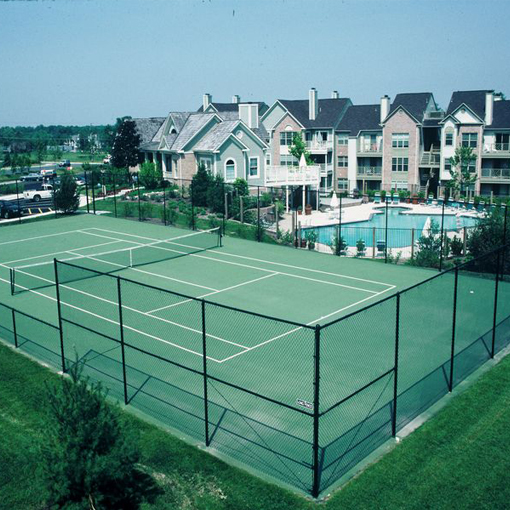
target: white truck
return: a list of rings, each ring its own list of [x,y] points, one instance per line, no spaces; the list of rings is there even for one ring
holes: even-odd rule
[[[53,195],[53,186],[48,184],[43,184],[39,186],[32,189],[26,189],[23,193],[24,199],[31,201],[38,202],[42,199],[51,199]]]

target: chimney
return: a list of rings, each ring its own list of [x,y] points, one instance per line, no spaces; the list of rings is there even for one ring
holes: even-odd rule
[[[207,93],[203,95],[203,110],[205,111],[211,103],[212,102],[212,98],[211,94]]]
[[[318,112],[318,98],[317,91],[315,88],[311,88],[309,92],[309,120],[315,120]]]
[[[499,93],[494,93],[494,101],[501,101],[503,100],[502,93],[503,92],[497,92]]]
[[[332,93],[331,98],[333,99],[337,99],[339,98],[339,94],[338,91],[334,90]]]
[[[488,91],[486,92],[485,103],[485,125],[491,125],[493,121],[493,115],[494,95],[494,91]]]
[[[232,98],[232,102],[233,104],[237,104],[240,103],[240,96],[238,95],[233,95]]]
[[[387,95],[385,95],[381,97],[380,108],[380,121],[381,123],[385,120],[389,113],[390,105],[390,97]]]

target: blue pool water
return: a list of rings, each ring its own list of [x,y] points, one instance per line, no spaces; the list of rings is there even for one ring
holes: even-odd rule
[[[412,242],[412,229],[415,229],[415,241],[420,236],[428,217],[437,222],[441,226],[441,215],[439,209],[438,214],[401,214],[401,212],[409,209],[393,207],[388,209],[388,248],[396,248],[410,246]],[[385,237],[385,214],[383,208],[381,213],[373,215],[370,220],[343,224],[341,234],[348,246],[353,247],[359,239],[363,239],[367,247],[371,247],[373,243],[373,230],[375,226],[375,241],[383,241]],[[318,237],[317,242],[330,245],[338,230],[338,225],[314,227]],[[455,215],[445,215],[444,224],[445,230],[457,230],[457,221]],[[468,227],[476,225],[477,219],[469,217],[460,217],[460,225]],[[303,229],[303,238],[307,229]]]

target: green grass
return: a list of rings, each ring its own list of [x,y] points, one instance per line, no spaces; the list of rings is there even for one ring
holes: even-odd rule
[[[454,398],[444,409],[375,464],[371,466],[320,506],[328,510],[363,509],[404,509],[443,508],[454,509],[507,508],[510,500],[510,434],[507,427],[510,422],[510,358],[506,358],[462,394]],[[127,414],[127,419],[139,428],[144,465],[156,476],[164,492],[156,504],[144,508],[149,509],[261,509],[314,509],[316,504],[228,465],[200,450],[193,447],[156,427]],[[0,438],[0,509],[25,510],[41,508],[44,501],[42,468],[39,463],[38,448],[48,424],[45,400],[45,383],[56,381],[58,376],[2,345],[0,349]]]

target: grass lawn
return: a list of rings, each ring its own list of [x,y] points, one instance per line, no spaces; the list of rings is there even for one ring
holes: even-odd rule
[[[453,509],[508,508],[510,494],[510,357],[506,357],[463,393],[455,398],[433,418],[403,441],[384,457],[319,506],[303,498],[232,467],[167,433],[128,414],[127,419],[134,423],[139,430],[144,463],[158,480],[165,492],[155,504],[146,509],[305,509],[324,508],[328,510],[361,509],[406,509],[443,508]],[[45,402],[45,383],[55,382],[58,376],[5,346],[0,346],[0,509],[22,510],[43,508],[44,493],[38,447],[48,423]]]

